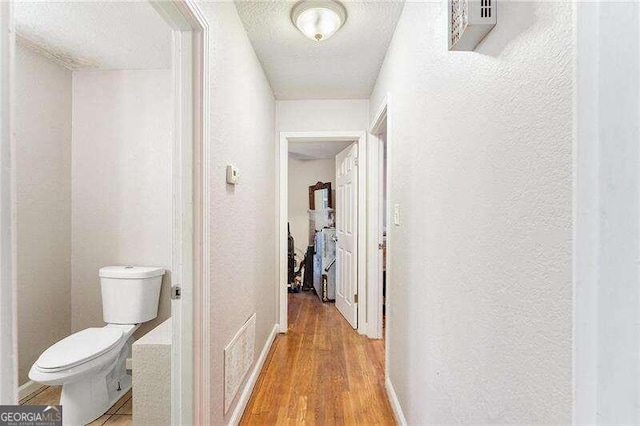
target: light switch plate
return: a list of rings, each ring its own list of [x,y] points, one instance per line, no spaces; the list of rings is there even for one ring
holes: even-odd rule
[[[239,182],[239,172],[237,168],[233,165],[227,165],[226,170],[226,179],[227,183],[234,185],[238,184]]]
[[[395,204],[393,210],[393,217],[394,225],[396,226],[400,226],[401,223],[400,206],[399,204]]]

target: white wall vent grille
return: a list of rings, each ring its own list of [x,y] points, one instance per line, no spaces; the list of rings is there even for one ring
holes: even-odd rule
[[[477,46],[493,28],[497,24],[496,14],[496,4],[497,0],[449,0],[449,50],[462,51],[473,51]]]
[[[224,349],[224,396],[225,414],[229,409],[232,402],[235,398],[250,369],[253,364],[255,356],[254,349],[256,322],[256,314],[254,313],[241,328],[233,339]]]

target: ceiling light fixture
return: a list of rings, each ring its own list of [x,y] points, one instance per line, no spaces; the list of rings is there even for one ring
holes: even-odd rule
[[[313,40],[318,41],[322,41],[332,36],[343,25],[346,20],[347,14],[343,5],[337,1],[327,0],[302,0],[293,7],[291,14],[291,18],[293,23],[304,35]]]

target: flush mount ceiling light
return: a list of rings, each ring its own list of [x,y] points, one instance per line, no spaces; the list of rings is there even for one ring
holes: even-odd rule
[[[304,35],[313,40],[318,41],[323,41],[330,37],[343,25],[346,20],[347,15],[344,6],[337,1],[327,0],[304,0],[297,3],[293,8],[291,14],[291,18],[293,23]]]

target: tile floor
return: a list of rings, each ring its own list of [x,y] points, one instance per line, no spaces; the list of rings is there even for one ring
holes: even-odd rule
[[[124,395],[102,416],[90,424],[91,426],[106,425],[110,425],[128,426],[132,425],[132,395],[131,390]],[[20,405],[55,405],[59,403],[61,387],[56,386],[42,388],[26,397],[20,401]]]

